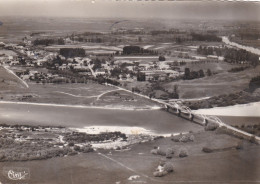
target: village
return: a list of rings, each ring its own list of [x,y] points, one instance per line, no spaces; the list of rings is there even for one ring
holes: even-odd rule
[[[70,37],[58,38],[58,45],[56,44],[45,46],[38,46],[41,42],[48,41],[48,38],[40,39],[30,36],[26,36],[20,44],[10,44],[0,43],[0,59],[1,65],[11,67],[22,80],[29,81],[34,81],[38,83],[57,83],[64,82],[66,83],[83,81],[80,79],[71,79],[68,73],[71,71],[78,74],[85,81],[90,78],[99,76],[121,82],[150,81],[173,81],[184,77],[185,67],[187,63],[192,64],[210,62],[223,62],[224,57],[215,55],[197,55],[198,46],[194,45],[181,45],[177,46],[172,43],[159,43],[156,45],[149,45],[139,44],[139,46],[129,46],[125,45],[109,46],[105,44],[88,45],[78,41],[76,36],[71,41]],[[123,28],[116,31],[118,35],[125,33],[130,34],[132,30],[126,30],[122,33]],[[140,33],[141,28],[134,28],[133,33]],[[123,51],[130,47],[129,54]],[[72,52],[72,55],[67,55],[66,52]],[[219,43],[217,47],[224,47]],[[76,51],[82,51],[81,54]],[[133,48],[138,50],[131,50]]]
[[[259,113],[260,99],[260,40],[259,6],[255,3],[227,2],[137,1],[65,0],[52,0],[36,1],[22,0],[0,1],[0,167],[2,171],[0,175],[0,184],[57,184],[89,183],[98,184],[125,184],[142,183],[147,184],[170,183],[252,183],[260,181],[259,169],[260,119]]]

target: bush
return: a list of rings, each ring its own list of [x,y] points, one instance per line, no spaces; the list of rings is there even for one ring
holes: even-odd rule
[[[257,143],[255,136],[251,136],[249,140],[251,143]]]
[[[163,168],[163,170],[167,172],[168,173],[173,172],[174,168],[173,170],[173,165],[172,164],[168,162],[168,163],[165,164]]]
[[[219,124],[214,122],[210,122],[206,125],[205,130],[208,131],[212,131],[216,130],[219,126]]]
[[[80,151],[80,147],[76,145],[74,147],[75,152],[76,151]]]
[[[162,156],[166,156],[166,151],[162,150],[163,149],[158,149],[157,152],[157,154]]]
[[[69,142],[68,145],[70,147],[74,146],[74,143],[73,142]]]
[[[179,142],[180,140],[180,136],[174,136],[170,139],[175,142]]]
[[[228,134],[228,129],[226,127],[222,126],[223,127],[218,127],[216,131],[216,134]]]
[[[179,156],[179,157],[184,158],[182,157],[187,157],[188,155],[188,154],[187,150],[184,150],[184,149],[180,151]]]
[[[190,135],[189,139],[192,143],[193,141],[194,143],[195,137],[194,135]]]
[[[153,173],[154,177],[162,177],[166,175],[168,173],[165,171],[161,171],[163,172],[157,171],[156,171]]]
[[[76,155],[78,153],[75,151],[71,151],[67,154],[70,156]]]
[[[90,146],[89,145],[82,148],[83,153],[93,152],[95,150]]]
[[[166,160],[165,159],[161,159],[159,165],[163,167],[166,163]]]
[[[162,56],[159,56],[158,60],[161,61],[165,61],[167,59],[165,57],[161,55]]]
[[[206,153],[210,153],[214,151],[212,149],[207,147],[203,147],[202,150],[202,151]]]
[[[238,149],[243,149],[243,142],[239,142],[238,144],[237,142],[236,149],[240,150]]]
[[[184,136],[178,135],[180,136],[175,136],[171,138],[172,141],[177,142],[185,142],[183,143],[189,142],[193,142],[195,139],[194,135],[182,135]]]
[[[152,154],[157,155],[157,153],[158,149],[152,149],[151,152]]]
[[[174,153],[175,152],[171,149],[169,147],[166,151],[166,158],[171,159]]]

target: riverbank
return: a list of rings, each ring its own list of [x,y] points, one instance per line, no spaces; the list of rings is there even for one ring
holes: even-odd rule
[[[203,128],[198,125],[192,123],[187,120],[181,118],[171,114],[163,110],[156,109],[152,110],[148,109],[144,110],[133,110],[115,109],[93,108],[80,108],[64,106],[32,105],[32,104],[0,103],[0,122],[10,124],[12,125],[17,124],[42,125],[50,126],[52,125],[68,127],[79,128],[83,128],[87,126],[131,126],[142,127],[149,130],[153,131],[157,133],[167,134],[183,132],[187,132],[191,130],[195,131]]]
[[[228,37],[224,36],[222,38],[222,42],[224,42],[226,44],[230,45],[234,47],[236,47],[240,49],[243,49],[247,51],[255,54],[260,55],[260,49],[255,48],[253,47],[241,45],[237,43],[233,42],[230,41]]]
[[[225,94],[208,98],[204,99],[192,100],[182,100],[182,103],[187,106],[191,109],[194,110],[210,108],[219,107],[225,107],[238,104],[246,104],[254,102],[258,102],[260,98],[260,90],[256,90],[256,91],[252,93],[244,91],[237,92],[228,94]]]
[[[139,109],[157,109],[160,107],[158,105],[145,98],[141,98],[128,92],[122,90],[115,87],[102,85],[90,82],[86,84],[35,84],[37,83],[29,83],[30,87],[25,89],[24,88],[13,90],[4,90],[4,89],[0,91],[0,97],[2,101],[8,101],[22,103],[22,104],[29,103],[37,105],[37,104],[41,105],[48,104],[54,106],[76,106],[80,107],[93,108],[122,109],[128,109],[132,110]]]
[[[209,115],[220,116],[232,116],[251,117],[260,117],[260,102],[255,102],[253,103],[246,104],[240,105],[236,105],[224,107],[217,107],[209,109],[205,109],[193,110],[194,113],[199,114]]]
[[[246,183],[253,181],[257,181],[260,179],[256,169],[259,158],[259,146],[227,135],[209,131],[201,131],[188,134],[194,137],[192,141],[184,142],[176,142],[171,137],[167,138],[154,139],[147,142],[138,143],[131,145],[126,149],[99,149],[93,152],[83,153],[85,152],[78,152],[72,156],[59,156],[48,159],[19,162],[15,161],[9,162],[0,162],[0,167],[17,167],[28,168],[30,172],[30,178],[26,182],[48,184],[53,183],[84,183],[87,181],[90,183],[115,183],[117,182],[129,184],[134,182],[154,184],[161,183],[188,183],[191,181],[199,183],[212,183],[212,176],[217,183],[236,183],[236,181],[242,181]],[[174,170],[163,177],[156,177],[152,174],[157,170],[159,165],[164,163],[172,164]],[[217,152],[207,153],[203,151],[204,146],[214,150],[218,150]],[[183,149],[187,154],[186,158],[178,156]],[[171,157],[163,154],[169,149],[172,149]],[[9,182],[9,179],[1,175],[1,182]],[[160,150],[160,154],[154,154],[150,151],[156,149]]]

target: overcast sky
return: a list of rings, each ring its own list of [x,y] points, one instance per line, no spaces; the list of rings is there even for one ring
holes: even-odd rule
[[[260,2],[205,2],[177,1],[173,2],[163,1],[158,2],[153,1],[123,0],[118,1],[114,0],[41,0],[0,0],[0,16],[30,16],[75,17],[101,17],[144,18],[162,18],[185,19],[189,19],[193,18],[198,19],[217,19],[240,20],[260,20]]]

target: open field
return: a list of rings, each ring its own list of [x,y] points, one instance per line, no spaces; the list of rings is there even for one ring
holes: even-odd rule
[[[197,71],[201,69],[206,73],[206,72],[209,68],[212,72],[218,73],[227,71],[231,69],[232,68],[237,67],[237,65],[231,64],[221,61],[217,62],[195,62],[193,63],[187,62],[187,64],[183,66],[181,66],[181,69],[184,71],[185,68],[190,68],[190,70]]]
[[[222,72],[218,74],[212,76],[208,76],[203,78],[190,80],[182,80],[177,82],[173,82],[164,84],[165,89],[173,89],[173,86],[177,84],[179,87],[180,98],[191,98],[208,97],[223,94],[234,93],[234,92],[243,90],[247,88],[249,83],[250,79],[258,75],[260,70],[260,66],[255,67],[257,68],[251,68],[247,70],[240,72],[234,73],[226,72]]]
[[[0,97],[2,97],[2,100],[9,101],[22,102],[45,103],[56,104],[79,105],[106,107],[123,108],[143,108],[158,107],[158,105],[148,100],[118,89],[113,87],[98,84],[90,82],[86,84],[44,84],[29,83],[29,88],[24,88],[13,90],[5,91],[7,90],[0,90]]]
[[[195,141],[186,143],[179,143],[173,142],[169,137],[131,146],[131,150],[127,151],[105,150],[100,150],[90,153],[83,153],[74,156],[53,158],[48,160],[21,162],[0,162],[1,167],[22,167],[30,169],[30,179],[25,182],[30,183],[46,183],[50,184],[63,183],[89,183],[98,183],[103,184],[120,182],[128,184],[138,182],[150,184],[165,183],[188,183],[192,182],[203,183],[212,183],[212,177],[216,183],[234,183],[238,182],[249,183],[253,181],[259,181],[258,169],[259,161],[259,147],[251,143],[242,141],[243,149],[238,150],[234,148],[241,140],[221,134],[216,134],[213,132],[202,132],[198,133],[194,133]],[[156,146],[160,146],[160,149],[172,148],[175,152],[172,159],[166,159],[166,162],[173,163],[174,171],[161,178],[152,176],[159,164],[161,159],[165,159],[165,156],[155,155],[149,152]],[[203,147],[210,144],[216,148],[220,148],[225,150],[211,153],[205,153],[201,151]],[[184,148],[188,151],[188,157],[180,158],[177,156],[179,151]],[[2,182],[11,182],[1,174],[0,178]],[[128,178],[136,175],[140,176],[132,180]]]
[[[0,66],[0,91],[12,90],[16,91],[15,90],[22,88],[25,88],[24,84],[22,84],[22,82],[16,77],[5,69],[4,67]]]

